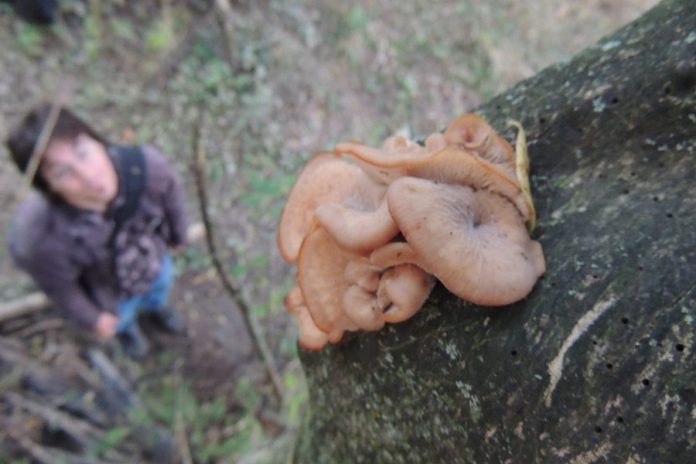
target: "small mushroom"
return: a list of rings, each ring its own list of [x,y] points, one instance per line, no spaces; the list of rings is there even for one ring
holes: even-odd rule
[[[496,165],[511,177],[515,177],[515,153],[510,144],[479,116],[474,114],[465,114],[452,122],[444,132],[444,137],[449,144],[461,147],[472,152]]]
[[[385,306],[379,306],[375,292],[369,292],[362,288],[354,285],[349,287],[344,294],[342,303],[346,314],[350,319],[359,329],[373,331],[379,330],[383,327],[385,322],[384,313]]]
[[[367,257],[351,252],[340,247],[327,231],[315,223],[302,244],[297,261],[297,282],[302,291],[306,305],[317,327],[328,334],[332,340],[339,340],[345,330],[354,330],[358,327],[347,317],[343,307],[343,297],[349,287],[358,285],[345,278],[346,269],[351,262],[355,261],[369,265]]]
[[[319,350],[323,348],[329,340],[328,334],[320,330],[316,325],[310,315],[299,287],[296,287],[289,291],[284,300],[285,306],[289,313],[295,315],[299,323],[299,343],[301,347],[310,350]]]
[[[435,284],[435,278],[418,267],[410,264],[402,264],[384,271],[377,292],[378,307],[385,308],[383,318],[386,323],[396,323],[404,321],[410,318],[423,306]]]
[[[278,230],[277,241],[281,255],[287,262],[294,262],[297,258],[301,244],[315,219],[345,248],[356,251],[369,250],[386,243],[399,232],[388,211],[384,198],[386,187],[375,183],[358,167],[333,154],[323,153],[310,160],[301,173],[291,191],[282,214]]]
[[[519,212],[504,198],[491,192],[460,185],[438,184],[429,180],[406,177],[393,182],[387,193],[389,209],[409,246],[387,244],[385,250],[373,252],[372,264],[399,263],[412,263],[434,275],[453,293],[464,299],[477,304],[495,306],[510,304],[523,298],[530,292],[538,278],[545,272],[545,260],[539,243],[531,240]]]
[[[302,243],[309,230],[314,219],[316,209],[320,204],[333,201],[339,201],[356,189],[355,185],[362,182],[365,176],[363,172],[356,166],[348,163],[336,155],[329,153],[322,153],[311,159],[303,169],[290,192],[288,199],[282,213],[277,236],[277,244],[282,257],[289,262],[294,262],[297,258]]]

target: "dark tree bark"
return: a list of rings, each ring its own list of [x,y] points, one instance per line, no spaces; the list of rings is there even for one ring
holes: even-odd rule
[[[428,463],[432,462],[519,463],[544,462],[679,463],[696,462],[696,160],[696,9],[692,0],[667,0],[637,20],[565,63],[553,66],[483,105],[479,110],[496,129],[504,130],[506,118],[520,119],[528,132],[533,191],[539,215],[539,227],[534,236],[544,245],[548,271],[526,300],[505,308],[481,308],[461,301],[439,286],[416,318],[375,333],[361,333],[318,353],[301,353],[310,391],[311,414],[300,444],[296,462]]]

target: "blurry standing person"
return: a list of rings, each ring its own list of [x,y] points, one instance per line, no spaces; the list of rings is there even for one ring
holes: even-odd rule
[[[152,146],[120,146],[111,143],[68,109],[61,108],[50,136],[32,183],[36,191],[17,208],[8,237],[9,252],[18,266],[29,274],[35,283],[66,316],[104,338],[118,338],[127,354],[139,359],[148,352],[148,343],[138,325],[137,316],[140,311],[150,311],[163,329],[177,334],[184,330],[183,321],[167,302],[173,279],[172,261],[168,249],[181,249],[186,244],[186,225],[181,184],[175,171],[162,154]],[[12,160],[21,172],[26,172],[35,147],[51,111],[51,104],[42,104],[31,110],[11,133],[7,141]]]

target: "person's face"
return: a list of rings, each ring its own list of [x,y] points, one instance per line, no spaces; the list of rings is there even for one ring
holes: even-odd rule
[[[118,184],[115,170],[108,156],[104,145],[86,134],[80,134],[75,140],[57,139],[50,142],[44,154],[40,167],[40,173],[47,183],[52,191],[72,205],[80,208],[104,211],[117,192]]]

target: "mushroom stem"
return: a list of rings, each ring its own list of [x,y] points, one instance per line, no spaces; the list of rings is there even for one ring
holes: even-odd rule
[[[403,264],[418,264],[420,260],[413,248],[407,242],[391,242],[373,251],[369,257],[370,263],[381,268],[386,268],[396,266]]]

